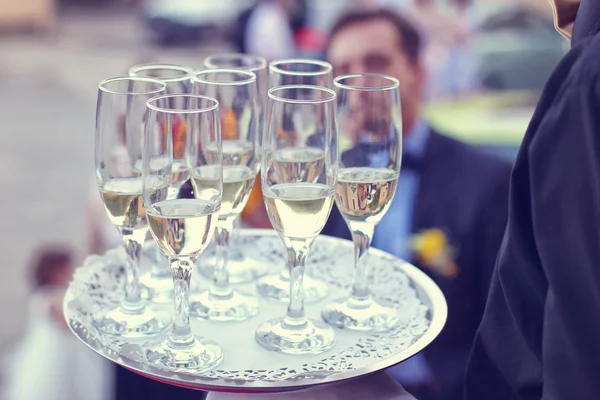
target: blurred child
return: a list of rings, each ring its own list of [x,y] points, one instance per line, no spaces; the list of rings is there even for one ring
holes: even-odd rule
[[[110,382],[112,375],[109,363],[88,349],[70,333],[62,312],[63,297],[74,270],[72,253],[65,245],[45,246],[36,253],[31,269],[32,292],[29,301],[28,327],[8,366],[7,387],[7,398],[11,400],[109,400],[112,396]]]

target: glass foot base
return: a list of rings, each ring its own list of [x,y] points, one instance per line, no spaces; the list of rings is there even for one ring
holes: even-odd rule
[[[261,278],[258,282],[257,287],[259,293],[263,296],[285,302],[289,301],[290,284],[289,279],[283,277],[281,273],[278,275],[272,275]],[[303,284],[304,298],[305,303],[314,303],[324,299],[327,295],[327,285],[324,283],[304,274]]]
[[[329,324],[339,328],[360,331],[383,331],[392,327],[398,322],[399,318],[397,311],[391,308],[382,306],[371,299],[361,300],[350,298],[335,300],[327,305],[321,311],[322,318]]]
[[[227,266],[227,270],[229,275],[229,283],[236,284],[245,283],[254,281],[268,273],[269,265],[245,256],[238,252],[238,258],[233,253],[235,253],[232,248],[232,255],[231,253]],[[209,279],[213,277],[216,261],[214,257],[212,257],[205,260],[201,259],[198,263],[200,266],[200,273]]]
[[[94,316],[93,324],[102,334],[112,336],[118,336],[124,339],[140,339],[162,334],[169,328],[169,324],[158,317],[156,313],[149,308],[145,306],[140,310],[133,311],[129,311],[121,306],[113,309],[103,310]]]
[[[195,336],[192,342],[185,345],[179,345],[175,344],[168,338],[159,343],[145,347],[145,356],[149,363],[159,365],[171,369],[179,369],[183,368],[193,370],[198,373],[209,370],[217,366],[222,361],[223,357],[221,348],[213,341],[199,336]]]
[[[335,334],[331,327],[309,320],[305,324],[298,326],[291,326],[285,323],[283,317],[265,322],[259,326],[255,333],[255,338],[258,343],[266,349],[288,354],[320,354],[332,348],[335,343]]]
[[[238,321],[245,320],[254,316],[258,313],[259,307],[259,303],[256,297],[238,292],[234,290],[229,297],[218,297],[210,294],[208,290],[190,298],[190,314],[195,317],[216,321],[230,321],[234,320]]]

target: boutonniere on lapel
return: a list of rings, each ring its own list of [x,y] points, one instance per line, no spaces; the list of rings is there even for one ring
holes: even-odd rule
[[[447,278],[454,278],[458,276],[460,272],[458,266],[454,260],[458,253],[456,248],[452,246],[448,237],[443,230],[437,228],[433,228],[418,232],[409,238],[409,247],[422,267],[429,269]]]

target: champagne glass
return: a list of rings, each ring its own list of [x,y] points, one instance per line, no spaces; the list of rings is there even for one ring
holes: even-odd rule
[[[304,59],[287,59],[274,61],[269,64],[269,88],[286,85],[314,85],[329,88],[333,87],[332,65],[324,61]]]
[[[214,367],[222,361],[222,351],[214,341],[192,334],[189,319],[189,291],[194,263],[210,242],[218,218],[222,196],[222,162],[220,124],[218,113],[218,102],[212,98],[187,94],[174,94],[155,97],[148,101],[147,119],[143,163],[143,198],[150,231],[158,246],[169,260],[174,286],[174,318],[169,335],[161,342],[144,344],[144,351],[148,361],[171,369],[182,368],[204,371]],[[193,196],[187,195],[172,198],[168,189],[179,184],[172,179],[172,166],[175,161],[175,141],[170,133],[174,124],[181,124],[187,132],[187,136],[197,150],[189,158],[194,170],[211,178],[194,184]],[[214,149],[208,154],[201,154],[209,148]]]
[[[256,77],[253,72],[231,69],[214,69],[195,72],[192,76],[193,93],[212,97],[218,100],[222,131],[222,145],[221,149],[223,156],[223,194],[219,216],[215,230],[215,239],[217,247],[217,263],[214,273],[212,287],[191,299],[191,311],[193,315],[200,318],[220,321],[243,320],[256,315],[259,305],[257,297],[233,289],[230,285],[228,271],[230,236],[234,228],[234,222],[245,207],[253,187],[260,165],[260,157],[258,129],[259,117],[257,99]],[[192,181],[202,183],[204,179],[212,179],[202,174],[192,173]],[[208,158],[212,158],[211,154],[217,150],[207,145],[204,149]]]
[[[152,246],[147,253],[150,257],[152,262],[151,270],[140,276],[140,283],[142,291],[142,298],[158,303],[167,303],[172,301],[173,292],[171,275],[168,264],[161,250],[156,246]],[[130,76],[140,76],[158,79],[166,84],[166,94],[176,94],[189,93],[191,85],[190,80],[192,69],[182,65],[159,63],[147,63],[132,66],[128,72]],[[179,125],[175,124],[172,133],[175,139],[174,146],[175,161],[173,165],[173,178],[182,185],[189,179],[189,168],[186,149],[187,140],[184,136],[185,132]],[[171,195],[177,197],[180,187],[174,186],[170,187]],[[174,101],[182,99],[171,99]]]
[[[263,110],[266,100],[266,96],[268,89],[268,84],[267,63],[264,58],[256,55],[237,53],[224,53],[211,55],[205,58],[204,63],[204,67],[208,69],[231,69],[242,70],[256,74],[256,82],[258,93],[259,111]]]
[[[287,85],[300,85],[319,86],[329,88],[333,88],[332,67],[328,62],[314,60],[293,59],[270,62],[269,67],[269,84],[271,88]],[[307,174],[306,181],[316,181],[320,176],[318,166],[323,164],[324,160],[323,149],[307,144],[307,146],[287,149],[282,149],[278,154],[279,160],[278,165],[293,169],[298,166]],[[279,274],[266,276],[260,279],[257,286],[259,293],[263,296],[286,302],[288,301],[290,279],[287,266],[283,266]],[[305,302],[316,302],[323,299],[327,294],[327,286],[322,282],[307,275],[304,278],[304,286]],[[301,119],[305,117],[301,114],[304,110],[300,110],[295,113],[291,113],[285,116],[280,134],[287,135],[287,128],[295,123],[292,118]]]
[[[95,171],[100,193],[110,220],[118,229],[122,237],[127,255],[125,293],[123,302],[115,308],[103,310],[94,316],[94,326],[102,333],[127,339],[143,338],[163,332],[168,326],[149,308],[145,304],[140,295],[139,276],[139,267],[141,251],[148,229],[142,197],[142,179],[137,168],[142,157],[146,102],[151,97],[165,93],[165,84],[158,80],[141,77],[119,77],[102,81],[99,85],[96,120],[95,157]]]
[[[206,69],[235,69],[254,73],[256,77],[256,83],[258,90],[259,133],[262,132],[263,112],[268,88],[267,73],[267,63],[265,59],[255,55],[235,53],[222,53],[208,56],[203,62]],[[242,246],[238,232],[241,225],[241,213],[234,222],[234,229],[231,233],[228,268],[230,283],[243,283],[252,281],[267,274],[269,266],[263,262],[252,258],[240,251]],[[200,271],[210,277],[214,276],[214,270],[216,263],[216,258],[203,260]],[[257,205],[257,196],[250,195],[250,209]],[[260,180],[257,176],[253,192],[260,191]],[[262,207],[262,194],[258,200]]]
[[[331,211],[337,175],[337,133],[335,115],[335,91],[323,87],[294,85],[274,88],[268,92],[269,100],[267,109],[266,128],[261,171],[263,196],[269,218],[273,226],[283,240],[288,257],[290,282],[288,286],[289,300],[287,311],[284,317],[268,321],[259,326],[255,334],[256,341],[266,349],[291,354],[318,354],[332,348],[335,342],[334,332],[329,326],[307,319],[304,309],[304,297],[303,282],[305,265],[311,245],[323,228]],[[319,148],[325,156],[317,162],[306,162],[302,160],[283,161],[279,154],[293,152],[308,146]]]
[[[378,74],[361,74],[336,77],[334,82],[338,96],[338,122],[340,126],[340,156],[335,201],[352,234],[355,252],[355,266],[354,281],[350,297],[327,304],[322,311],[323,320],[338,328],[366,331],[382,331],[398,323],[398,314],[394,309],[380,305],[370,295],[368,282],[369,270],[365,257],[369,249],[377,223],[382,219],[389,208],[395,193],[401,164],[402,131],[399,83],[395,78]]]
[[[151,78],[159,80],[166,84],[166,94],[182,94],[189,93],[191,88],[190,76],[193,71],[191,68],[182,65],[163,63],[146,63],[144,64],[138,64],[129,68],[128,74],[131,76],[139,76]],[[182,101],[182,99],[173,99],[170,101]]]

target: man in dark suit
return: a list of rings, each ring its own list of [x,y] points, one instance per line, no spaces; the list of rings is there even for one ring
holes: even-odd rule
[[[425,82],[423,67],[420,60],[421,41],[418,32],[407,20],[387,10],[353,11],[342,17],[332,28],[327,54],[336,75],[369,72],[382,73],[396,77],[400,82],[403,131],[403,162],[395,199],[375,231],[372,245],[413,262],[435,280],[446,296],[449,308],[448,323],[439,338],[421,354],[406,362],[391,369],[390,373],[420,400],[430,399],[461,400],[465,367],[474,336],[482,315],[495,262],[507,221],[508,187],[511,168],[509,163],[477,149],[436,132],[421,116],[421,92]],[[350,232],[338,210],[334,208],[323,233],[350,239]]]

